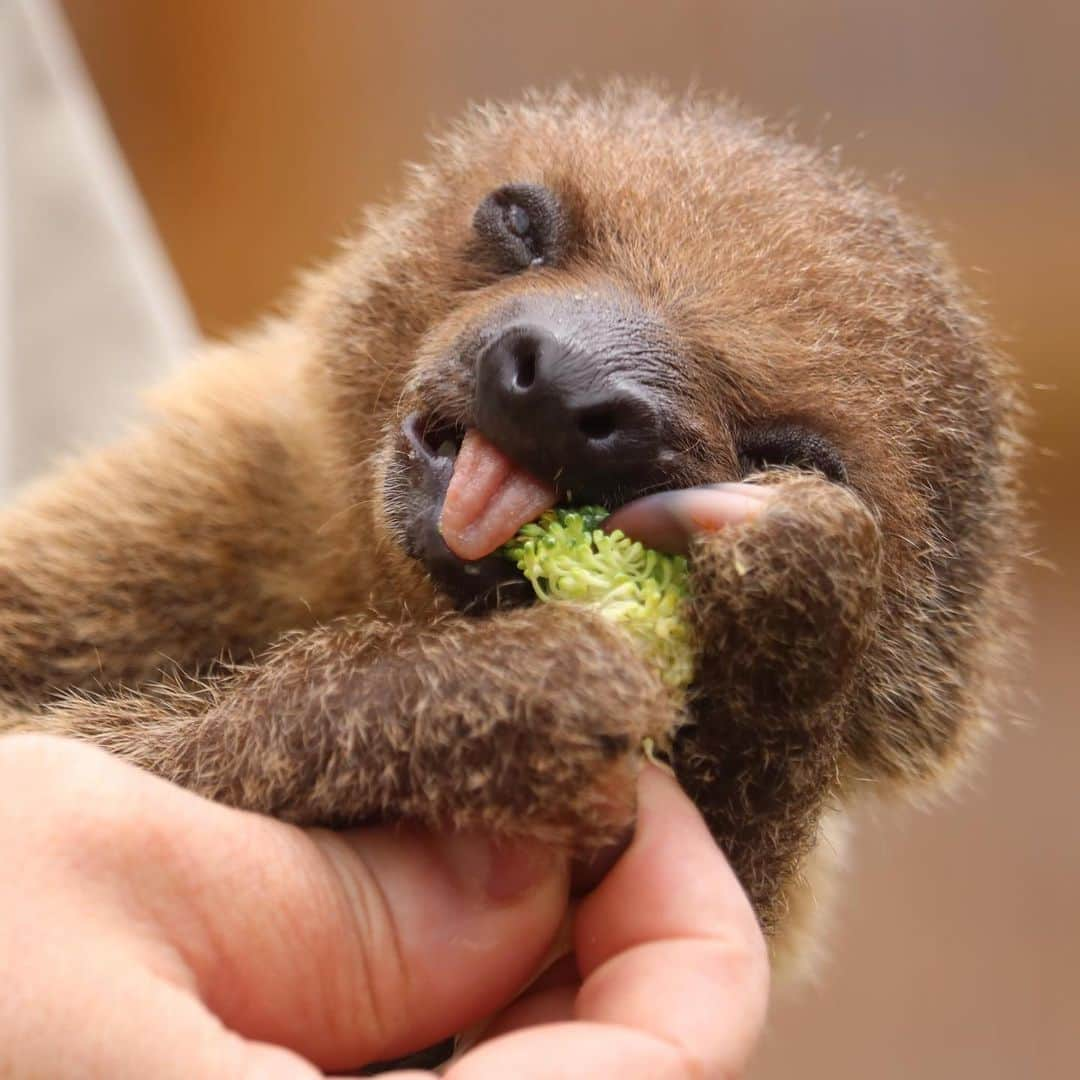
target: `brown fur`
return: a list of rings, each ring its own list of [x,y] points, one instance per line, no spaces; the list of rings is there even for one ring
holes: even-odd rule
[[[587,613],[534,607],[477,620],[450,614],[420,566],[403,555],[388,523],[384,484],[397,424],[414,407],[460,416],[469,410],[469,374],[449,361],[452,345],[523,294],[581,294],[644,307],[681,363],[668,390],[682,439],[671,477],[682,486],[738,478],[738,433],[755,424],[797,420],[826,434],[844,456],[848,485],[779,469],[758,477],[780,488],[757,522],[695,541],[695,615],[703,644],[692,718],[676,743],[676,769],[727,850],[770,932],[807,907],[799,870],[819,839],[823,813],[846,805],[864,780],[911,790],[939,783],[987,726],[1016,540],[1016,414],[1010,371],[938,248],[889,201],[829,160],[714,102],[674,101],[645,90],[615,87],[594,101],[566,92],[473,112],[440,143],[397,205],[377,212],[336,261],[308,279],[286,317],[205,358],[159,397],[159,416],[119,445],[38,484],[0,518],[0,695],[15,723],[80,734],[217,799],[302,821],[341,824],[397,815],[598,842],[624,822],[640,735],[675,720],[671,704],[622,639]],[[487,191],[516,180],[547,184],[568,206],[569,255],[559,266],[500,276],[475,257],[470,216]],[[127,694],[44,709],[58,692],[123,686]],[[206,680],[151,689],[147,683],[169,669]],[[212,667],[223,653],[245,663],[238,671]]]

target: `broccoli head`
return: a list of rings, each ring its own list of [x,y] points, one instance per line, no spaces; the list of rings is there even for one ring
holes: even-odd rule
[[[688,563],[684,557],[664,554],[633,540],[617,529],[608,534],[599,527],[609,511],[595,506],[548,510],[536,522],[526,525],[502,549],[529,581],[542,602],[573,602],[593,606],[601,616],[625,628],[650,663],[654,664],[665,683],[681,694],[685,692],[695,673],[692,626],[688,617],[689,581]]]

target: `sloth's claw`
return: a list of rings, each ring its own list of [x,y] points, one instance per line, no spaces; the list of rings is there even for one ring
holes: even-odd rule
[[[601,526],[608,532],[618,529],[649,547],[672,554],[688,554],[693,537],[699,534],[715,532],[753,519],[775,491],[775,487],[746,483],[727,483],[708,486],[675,490],[647,496],[625,505],[613,513]]]

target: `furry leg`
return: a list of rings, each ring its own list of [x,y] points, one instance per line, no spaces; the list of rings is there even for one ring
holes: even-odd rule
[[[259,662],[191,689],[165,687],[101,700],[71,699],[50,712],[45,726],[95,742],[181,785],[228,804],[309,825],[347,826],[374,820],[406,819],[434,826],[477,827],[586,847],[614,838],[631,822],[640,741],[648,731],[675,723],[675,706],[660,679],[640,660],[624,634],[580,608],[539,606],[479,620],[451,617],[425,629],[350,618],[285,641]]]

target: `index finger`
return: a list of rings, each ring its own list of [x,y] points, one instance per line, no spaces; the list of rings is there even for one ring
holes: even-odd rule
[[[703,1068],[703,1075],[729,1075],[743,1068],[763,1026],[769,986],[768,958],[764,938],[745,893],[693,804],[674,779],[654,767],[643,770],[639,792],[641,811],[634,843],[599,888],[582,903],[576,926],[576,950],[583,981],[574,1012],[579,1019],[626,1025],[675,1045]]]
[[[573,1003],[574,1022],[547,1023],[499,1036],[473,1050],[449,1072],[453,1080],[485,1080],[512,1075],[521,1079],[562,1075],[620,1075],[620,1079],[738,1075],[743,1070],[763,1027],[769,984],[768,952],[748,899],[693,804],[673,780],[656,769],[646,768],[640,781],[638,826],[633,843],[597,890],[583,901],[574,927],[578,964],[584,980]]]

